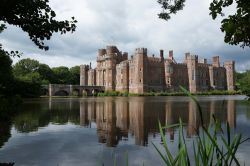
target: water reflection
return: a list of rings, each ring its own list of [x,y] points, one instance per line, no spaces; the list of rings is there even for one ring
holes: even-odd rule
[[[18,132],[30,132],[37,131],[40,127],[44,127],[50,124],[50,123],[64,125],[62,124],[70,123],[88,128],[96,128],[99,143],[105,143],[108,147],[116,146],[120,140],[127,140],[130,133],[134,139],[136,145],[146,146],[148,143],[148,138],[151,134],[154,137],[159,132],[158,125],[158,119],[162,125],[168,125],[178,123],[180,117],[183,122],[187,124],[186,135],[188,138],[197,133],[197,129],[200,125],[200,120],[196,105],[193,101],[186,98],[182,101],[174,100],[170,100],[167,98],[144,98],[140,97],[122,98],[106,98],[65,99],[50,99],[49,101],[39,102],[32,102],[24,105],[23,110],[13,119],[13,125]],[[236,111],[235,100],[208,100],[200,102],[203,110],[203,118],[206,126],[213,121],[212,115],[214,114],[217,119],[224,123],[228,121],[230,127],[235,128],[236,126]],[[174,139],[175,133],[175,129],[167,129],[166,131],[172,141]]]
[[[97,99],[91,98],[79,99],[50,99],[49,101],[39,102],[32,102],[24,105],[22,111],[13,118],[13,125],[18,132],[28,133],[36,131],[41,127],[47,126],[51,123],[61,125],[70,123],[88,128],[96,128],[99,143],[105,143],[108,147],[116,146],[120,140],[127,140],[130,133],[134,139],[136,145],[146,146],[148,143],[148,138],[151,134],[154,137],[159,132],[158,125],[158,119],[162,125],[168,125],[178,123],[180,117],[183,122],[187,124],[186,135],[188,137],[195,135],[200,124],[200,120],[196,105],[192,100],[186,99],[181,101],[162,99],[159,100],[150,98],[131,97],[133,98],[102,98]],[[200,102],[203,110],[203,118],[206,126],[213,121],[212,115],[214,114],[217,119],[224,123],[228,122],[231,128],[236,128],[236,111],[235,100],[209,100]],[[1,134],[1,142],[5,142],[3,136],[10,137],[10,124],[5,128],[2,124],[0,133],[9,133],[7,134]],[[175,129],[167,129],[166,132],[169,136],[171,140],[174,140],[175,133]]]
[[[169,101],[165,103],[149,102],[145,102],[145,98],[138,98],[134,101],[132,100],[116,99],[115,102],[112,98],[104,100],[106,102],[84,101],[80,101],[80,124],[84,126],[91,127],[91,122],[97,123],[96,124],[99,143],[105,143],[109,146],[116,146],[121,139],[126,139],[131,132],[135,139],[135,144],[144,146],[148,144],[148,136],[159,132],[158,125],[158,120],[164,125],[169,125],[178,123],[180,117],[183,122],[187,124],[187,137],[190,137],[195,134],[200,124],[200,120],[196,105],[193,101],[181,102],[181,103]],[[213,120],[212,116],[213,114],[222,122],[228,121],[230,127],[236,127],[235,100],[228,100],[226,101],[213,101],[201,102],[203,110],[203,118],[206,126]],[[170,139],[174,140],[174,129],[168,129],[166,132],[170,135]]]

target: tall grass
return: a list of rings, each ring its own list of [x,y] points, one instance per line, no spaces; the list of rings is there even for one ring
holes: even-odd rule
[[[192,149],[194,150],[188,151],[186,142],[184,134],[183,124],[181,119],[179,120],[179,124],[168,126],[163,126],[159,123],[160,134],[163,142],[164,151],[162,151],[153,143],[152,143],[154,147],[164,162],[166,166],[188,166],[192,165],[199,166],[210,166],[214,165],[219,166],[223,166],[240,165],[240,164],[236,156],[236,153],[240,145],[250,138],[243,139],[241,134],[235,135],[232,138],[230,128],[228,122],[226,125],[226,131],[223,130],[219,122],[213,115],[214,123],[208,127],[205,127],[202,114],[202,110],[200,105],[196,98],[186,90],[181,87],[184,93],[191,97],[194,102],[195,102],[199,112],[199,116],[201,121],[201,130],[197,129],[196,132],[197,137],[193,141]],[[178,147],[178,151],[176,155],[171,152],[167,142],[165,134],[163,130],[167,128],[172,128],[175,127],[179,127]],[[194,155],[194,158],[189,157]]]
[[[104,91],[106,92],[101,92],[96,95],[99,96],[126,96],[124,97],[133,96],[187,96],[188,94],[182,91],[176,92],[154,92],[136,93],[130,93],[126,91],[125,92],[113,91]],[[193,93],[193,95],[226,95],[235,95],[242,94],[241,91],[233,91],[214,90],[210,91],[205,91],[201,92]]]

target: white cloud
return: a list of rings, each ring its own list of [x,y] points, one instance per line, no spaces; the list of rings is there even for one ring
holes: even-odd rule
[[[10,28],[0,35],[0,41],[4,46],[10,50],[19,50],[24,53],[24,57],[28,57],[36,59],[51,66],[62,66],[60,65],[70,66],[79,65],[83,63],[95,62],[97,49],[110,45],[117,45],[121,51],[127,51],[131,55],[136,47],[147,47],[150,54],[158,54],[160,48],[166,51],[173,49],[177,60],[182,61],[185,52],[190,52],[210,59],[214,55],[220,55],[223,61],[230,58],[236,60],[236,64],[237,70],[247,70],[250,62],[250,49],[242,49],[238,46],[230,46],[224,43],[224,35],[220,30],[220,18],[214,21],[209,14],[209,1],[191,0],[187,1],[184,9],[175,15],[167,22],[158,18],[157,14],[161,11],[160,7],[156,0],[115,0],[76,0],[72,1],[62,0],[50,0],[51,7],[56,11],[58,20],[70,19],[73,15],[78,20],[76,33],[64,35],[55,34],[47,44],[51,47],[48,52],[41,51],[32,43],[26,35],[16,28]],[[225,12],[229,13],[235,9],[230,8]]]

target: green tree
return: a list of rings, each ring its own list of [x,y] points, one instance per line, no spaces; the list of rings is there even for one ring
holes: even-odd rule
[[[55,76],[55,82],[52,83],[65,84],[70,84],[71,82],[71,74],[68,68],[69,67],[61,66],[60,67],[56,67],[52,68],[53,72]]]
[[[53,82],[54,80],[54,74],[52,70],[48,65],[44,64],[39,64],[38,72],[40,75],[42,80],[42,84],[48,84]]]
[[[241,47],[250,46],[250,1],[248,0],[213,0],[211,3],[209,8],[210,12],[209,14],[212,16],[212,19],[216,19],[218,15],[224,16],[223,9],[230,6],[234,4],[236,4],[236,11],[233,15],[229,15],[221,21],[221,31],[225,33],[224,42],[233,45],[241,45]],[[162,12],[158,14],[159,18],[166,20],[170,19],[172,14],[176,14],[178,11],[183,9],[186,0],[158,0],[158,2],[161,6],[162,10]]]
[[[26,75],[33,72],[37,72],[39,68],[39,61],[28,58],[27,59],[23,59],[19,61],[14,65],[13,70],[14,75],[17,77],[25,76]]]
[[[12,81],[13,83],[13,77],[11,63],[12,65],[12,60],[10,58],[4,51],[0,50],[0,96],[5,94],[9,94],[10,90],[12,89],[11,84]]]
[[[250,70],[247,70],[244,74],[243,79],[242,77],[239,81],[239,84],[240,90],[243,90],[241,91],[249,97],[250,97]]]
[[[6,28],[5,24],[8,24],[16,26],[20,28],[25,32],[27,32],[31,40],[41,49],[47,50],[50,48],[44,44],[44,40],[49,40],[54,32],[61,32],[61,34],[65,34],[67,32],[74,32],[76,28],[76,21],[74,17],[72,17],[72,20],[59,21],[55,20],[56,14],[49,5],[49,0],[2,0],[0,7],[0,21],[5,22],[0,26],[0,30]]]
[[[80,66],[75,66],[70,68],[71,78],[71,84],[78,85],[76,84],[80,84]]]

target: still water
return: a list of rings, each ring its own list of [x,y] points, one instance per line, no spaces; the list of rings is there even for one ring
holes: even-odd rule
[[[188,97],[109,97],[95,98],[89,97],[83,98],[49,99],[45,98],[39,99],[25,100],[21,110],[12,120],[12,124],[0,126],[0,162],[15,162],[15,165],[49,165],[53,166],[62,165],[79,165],[94,166],[103,164],[108,166],[113,164],[116,160],[117,165],[125,165],[127,155],[129,159],[129,165],[143,165],[147,166],[164,164],[152,145],[152,141],[161,148],[161,140],[158,127],[158,119],[163,125],[178,123],[179,118],[182,118],[183,122],[187,124],[185,131],[185,136],[187,139],[188,147],[192,148],[192,138],[195,134],[195,130],[200,124],[199,116],[194,102]],[[244,96],[211,96],[207,97],[198,97],[203,110],[204,120],[207,125],[213,121],[212,116],[214,114],[216,118],[220,120],[223,125],[228,122],[231,128],[234,133],[242,133],[244,137],[250,137],[250,104],[244,101]],[[250,165],[250,142],[246,142],[239,149],[237,156],[241,162]],[[172,150],[176,152],[178,133],[177,129],[167,129],[166,133],[169,145]]]

